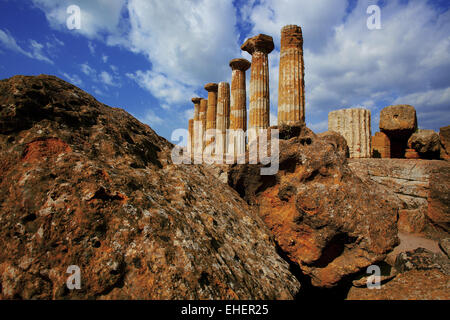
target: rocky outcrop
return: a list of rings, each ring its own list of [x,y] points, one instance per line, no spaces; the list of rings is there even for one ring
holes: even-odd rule
[[[395,260],[395,268],[391,268],[390,275],[390,279],[383,275],[383,268],[381,268],[381,281],[379,289],[370,289],[363,285],[354,285],[348,292],[347,299],[354,300],[427,300],[443,299],[446,300],[450,299],[449,288],[450,290],[450,260],[440,252],[433,252],[421,247],[412,250],[399,252]]]
[[[413,149],[418,152],[421,158],[428,159],[439,159],[440,155],[440,142],[439,135],[435,131],[431,130],[422,130],[422,129],[417,132],[411,135],[409,139],[407,144],[409,148]]]
[[[255,203],[260,215],[269,227],[282,251],[291,262],[300,266],[302,272],[309,276],[313,285],[320,287],[334,287],[343,279],[384,258],[398,243],[396,222],[397,212],[390,202],[389,194],[370,181],[364,182],[353,173],[348,166],[341,135],[334,139],[332,134],[327,134],[327,138],[320,138],[302,124],[295,127],[279,127],[281,140],[279,142],[280,155],[279,172],[273,176],[261,176],[257,165],[236,165],[231,168],[229,174],[229,183],[250,203]]]
[[[450,160],[450,126],[448,126],[440,128],[439,136],[440,138],[440,151],[441,159],[448,160]]]
[[[349,300],[450,300],[450,276],[446,275],[437,269],[429,270],[413,270],[397,275],[393,280],[381,285],[380,289],[369,289],[366,287],[352,287],[349,292],[347,298]]]
[[[400,200],[399,207],[399,219],[398,224],[399,230],[410,233],[423,233],[433,238],[439,238],[446,235],[449,231],[450,193],[450,165],[446,161],[395,159],[349,159],[349,165],[354,173],[364,180],[371,180],[379,184]]]
[[[87,298],[104,299],[290,299],[297,293],[300,285],[289,271],[287,263],[280,258],[270,234],[260,217],[229,187],[221,183],[200,166],[188,165],[175,165],[170,161],[171,144],[121,109],[105,106],[81,90],[55,77],[42,75],[37,77],[17,76],[0,82],[0,234],[0,298],[48,299]],[[67,268],[75,264],[81,269],[81,289],[71,291],[66,288]]]

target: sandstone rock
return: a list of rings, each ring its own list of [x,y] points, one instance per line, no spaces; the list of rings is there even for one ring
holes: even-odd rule
[[[401,203],[395,204],[391,199],[391,203],[400,209],[398,225],[400,231],[416,233],[422,233],[432,238],[439,238],[448,236],[449,206],[448,198],[450,193],[449,178],[450,165],[447,161],[396,159],[348,159],[349,165],[355,174],[365,181],[370,180],[378,183],[388,189],[389,193],[399,199]]]
[[[413,270],[422,270],[437,269],[446,275],[450,275],[450,261],[447,257],[440,253],[435,253],[423,248],[418,248],[413,251],[401,252],[397,257],[395,263],[395,267],[399,272],[403,272]]]
[[[405,152],[405,158],[408,159],[420,159],[421,157],[419,153],[417,151],[413,149],[406,149]]]
[[[378,261],[383,260],[387,253],[398,243],[396,222],[397,211],[389,204],[388,195],[374,184],[364,182],[352,173],[342,152],[338,152],[340,144],[339,139],[321,139],[304,125],[297,130],[291,130],[289,134],[280,126],[280,136],[289,140],[280,140],[280,171],[274,176],[261,176],[257,165],[236,165],[231,168],[229,174],[229,182],[248,202],[257,204],[260,214],[274,235],[277,242],[281,249],[291,261],[299,265],[303,273],[311,277],[312,284],[321,287],[332,287],[338,284],[341,279],[357,272]],[[297,136],[291,134],[297,131]]]
[[[426,212],[427,217],[436,225],[438,226],[448,233],[450,233],[450,166],[443,166],[438,169],[434,169],[431,173],[428,196],[427,200],[428,204],[428,209]],[[448,162],[443,163],[447,164]]]
[[[379,125],[380,131],[384,132],[389,137],[390,143],[390,152],[391,158],[402,158],[404,157],[408,139],[417,129],[417,123],[416,112],[413,106],[407,105],[395,105],[384,108],[380,113],[380,120]]]
[[[173,146],[123,110],[106,106],[81,90],[55,77],[42,75],[35,77],[18,76],[0,81],[0,177],[0,298],[57,299],[290,299],[298,292],[299,284],[289,270],[288,264],[278,255],[272,237],[259,216],[229,187],[219,182],[201,166],[172,164],[170,154]],[[75,264],[81,268],[81,289],[71,291],[66,288],[67,267]]]
[[[442,238],[444,239],[440,239],[439,243],[439,247],[444,251],[446,255],[450,258],[450,238]]]
[[[450,126],[448,126],[440,128],[439,136],[440,136],[440,150],[441,159],[448,160],[450,160]]]
[[[347,298],[349,300],[450,300],[450,276],[444,274],[435,268],[431,270],[413,270],[397,275],[393,280],[381,285],[381,289],[373,289],[352,287],[349,292]]]
[[[416,151],[420,154],[422,158],[433,159],[439,159],[440,155],[440,142],[439,135],[435,131],[431,130],[420,130],[412,135],[408,140],[408,148],[414,149]]]
[[[349,153],[349,148],[346,140],[343,136],[336,132],[332,131],[325,131],[327,132],[319,133],[317,136],[324,141],[325,141],[334,145],[335,145],[336,149],[343,157],[348,158],[349,158],[350,154]]]
[[[385,133],[381,132],[376,132],[374,136],[372,138],[372,157],[375,158],[389,158],[391,157],[390,150],[390,142],[389,138]]]

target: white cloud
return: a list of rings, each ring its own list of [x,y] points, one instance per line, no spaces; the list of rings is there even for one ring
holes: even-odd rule
[[[87,62],[85,63],[80,65],[81,69],[81,70],[85,75],[89,76],[96,77],[96,70],[95,70],[89,66]]]
[[[153,110],[148,108],[143,118],[140,118],[140,121],[147,124],[152,127],[158,126],[163,124],[164,122],[164,121],[161,117],[157,116]]]
[[[194,94],[194,88],[185,85],[173,79],[170,79],[163,74],[149,70],[144,72],[145,71],[138,70],[135,74],[127,73],[128,78],[135,80],[138,85],[147,90],[154,96],[159,99],[166,102],[165,105],[171,105],[188,101]]]
[[[96,38],[101,38],[105,34],[114,34],[119,32],[120,26],[121,11],[124,7],[126,0],[44,0],[32,0],[35,6],[42,9],[45,12],[47,20],[51,26],[58,29],[81,34],[91,39]],[[71,5],[78,5],[81,10],[81,29],[67,30],[66,22],[69,16],[66,9]]]
[[[44,45],[34,40],[29,40],[29,44],[31,52],[25,50],[20,46],[19,46],[14,38],[8,31],[4,31],[0,29],[0,42],[8,49],[26,56],[30,58],[42,61],[52,64],[54,63],[50,60],[43,51]]]
[[[99,76],[100,81],[104,84],[108,86],[114,86],[117,84],[115,84],[112,76],[107,72],[106,71],[102,71]]]
[[[108,59],[108,56],[104,55],[102,55],[102,61],[105,63],[107,63]]]
[[[79,86],[83,85],[83,82],[78,75],[74,74],[75,75],[71,75],[67,73],[63,73],[63,75],[67,80],[68,78],[69,82],[77,86]]]

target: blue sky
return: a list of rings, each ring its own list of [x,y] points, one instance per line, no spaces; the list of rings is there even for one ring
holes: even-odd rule
[[[297,24],[303,28],[306,93],[306,123],[316,132],[326,131],[328,112],[339,108],[364,107],[372,111],[372,134],[378,130],[379,110],[390,104],[411,104],[417,108],[419,128],[438,130],[450,122],[450,3],[446,1],[431,1],[305,0],[237,0],[233,1],[207,0],[188,1],[136,0],[0,0],[0,78],[8,78],[17,74],[30,75],[53,74],[80,87],[108,105],[123,108],[170,140],[173,130],[187,127],[187,122],[193,113],[192,96],[206,97],[207,93],[202,87],[209,82],[231,81],[231,70],[228,65],[229,60],[239,57],[252,58],[239,48],[246,38],[262,32],[274,37],[275,49],[269,56],[271,97],[271,123],[276,124],[280,30],[285,24]],[[81,29],[72,31],[67,28],[67,7],[75,4],[81,8]],[[367,29],[367,6],[377,4],[381,9],[381,30]]]

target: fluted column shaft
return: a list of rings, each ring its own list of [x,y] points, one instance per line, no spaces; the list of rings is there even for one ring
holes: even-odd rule
[[[230,129],[234,130],[241,129],[245,132],[247,129],[247,121],[246,98],[246,80],[245,71],[237,69],[233,69],[232,72],[231,88],[230,113]]]
[[[249,122],[249,127],[251,128],[264,129],[270,127],[270,107],[269,84],[269,79],[268,56],[267,54],[261,51],[255,51],[252,55],[251,80],[250,81],[250,99]]]
[[[216,139],[216,153],[219,155],[224,155],[226,152],[226,145],[227,141],[226,136],[226,132],[229,127],[230,121],[230,85],[226,82],[220,82],[218,85],[217,108],[216,117],[216,129],[217,134]]]
[[[349,148],[350,158],[367,158],[371,157],[371,117],[370,110],[364,109],[341,109],[329,113],[328,120],[328,130],[340,133],[346,140]]]
[[[193,150],[192,150],[194,154],[201,154],[201,146],[200,125],[200,104],[201,98],[197,97],[191,99],[194,104],[194,116],[193,121],[194,119],[193,130]]]
[[[282,28],[281,33],[280,61],[279,68],[279,80],[278,103],[278,124],[292,124],[296,122],[305,122],[305,107],[304,84],[303,40],[301,27],[294,25],[289,25]]]
[[[194,148],[194,119],[189,119],[188,124],[188,137],[187,148],[187,152],[190,157],[192,157]]]
[[[208,100],[206,99],[201,99],[200,101],[199,116],[199,121],[200,126],[199,131],[199,145],[201,152],[200,152],[202,155],[205,147],[205,141],[204,137],[206,129],[206,125],[207,121],[206,118],[207,110],[207,106]]]

